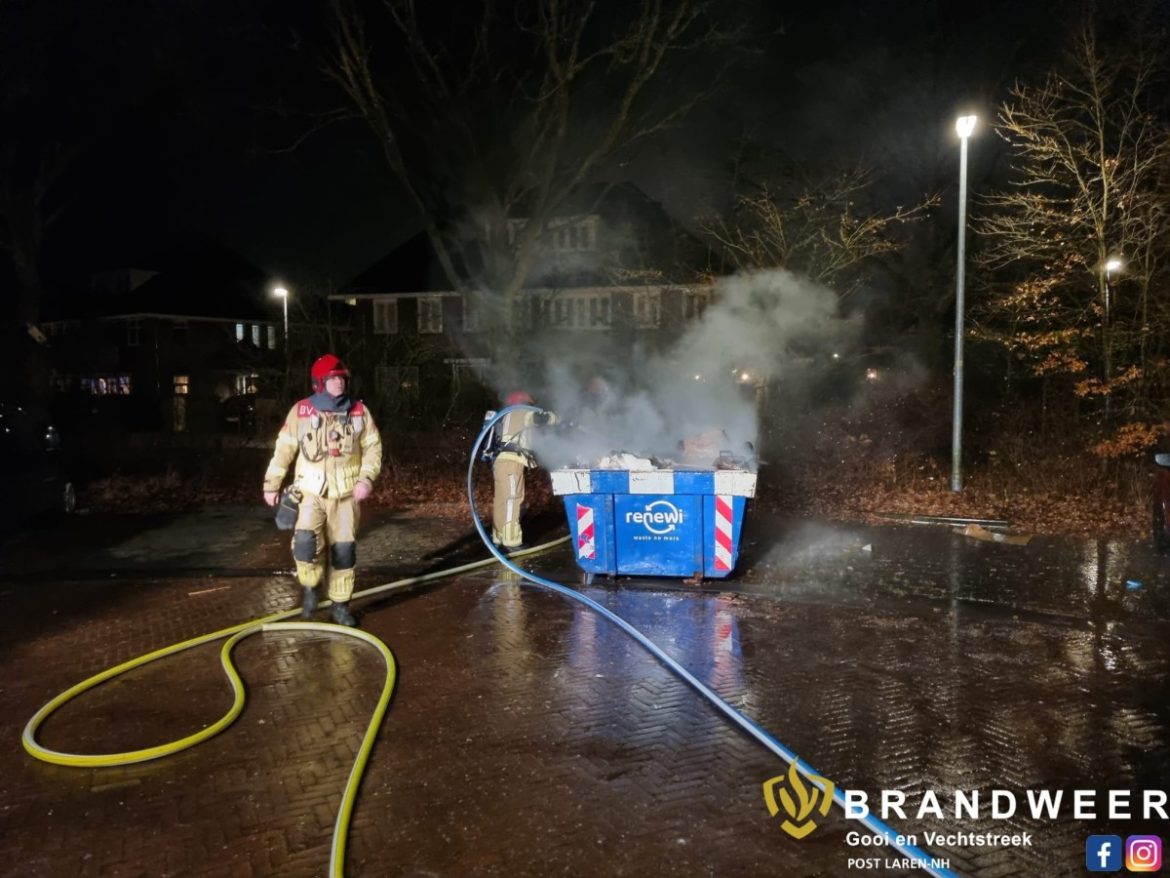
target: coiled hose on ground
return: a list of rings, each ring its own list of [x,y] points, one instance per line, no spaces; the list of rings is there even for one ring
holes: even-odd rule
[[[63,691],[36,711],[23,729],[22,744],[30,755],[44,762],[71,767],[88,768],[120,766],[164,757],[194,746],[225,730],[242,712],[246,698],[244,688],[231,656],[234,647],[243,639],[257,633],[273,631],[297,632],[316,631],[356,638],[374,647],[383,658],[386,670],[383,686],[349,775],[335,822],[331,845],[329,878],[342,878],[348,829],[362,775],[393,691],[396,678],[396,666],[391,651],[378,637],[361,630],[328,623],[283,621],[299,614],[299,609],[292,609],[235,625],[153,651],[103,671]],[[106,681],[157,660],[227,637],[220,651],[220,661],[233,692],[233,704],[223,716],[200,731],[181,739],[134,751],[105,754],[83,754],[58,751],[43,746],[36,739],[37,730],[51,715],[68,702]],[[369,597],[450,577],[496,564],[496,558],[492,557],[452,568],[403,579],[355,592],[353,599]],[[517,558],[534,554],[565,542],[569,538],[563,537],[515,554]],[[323,601],[321,607],[328,607],[331,602]]]

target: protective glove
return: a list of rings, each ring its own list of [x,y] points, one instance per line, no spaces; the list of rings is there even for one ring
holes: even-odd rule
[[[352,494],[355,501],[360,503],[369,497],[372,491],[371,485],[368,482],[360,481],[354,485]]]
[[[545,425],[556,422],[556,415],[546,410],[542,410],[535,413],[533,417],[534,423],[538,425]]]
[[[267,505],[271,507],[275,507],[279,499],[279,491],[269,491],[265,490],[263,493],[264,499]]]

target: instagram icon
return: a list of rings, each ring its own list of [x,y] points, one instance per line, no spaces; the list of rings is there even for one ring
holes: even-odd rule
[[[1125,868],[1131,872],[1152,872],[1159,871],[1162,866],[1162,845],[1160,837],[1154,836],[1141,835],[1127,837],[1125,845]]]

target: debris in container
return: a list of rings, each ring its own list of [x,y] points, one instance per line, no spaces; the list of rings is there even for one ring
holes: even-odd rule
[[[601,457],[597,462],[597,469],[627,470],[634,471],[652,471],[660,468],[659,464],[653,459],[648,457],[642,457],[626,452],[612,452],[611,454]]]
[[[682,466],[690,468],[725,470],[745,470],[754,471],[757,464],[754,445],[745,441],[737,451],[730,448],[734,443],[723,429],[714,429],[681,440],[678,445]]]
[[[723,429],[713,429],[690,437],[685,438],[679,442],[679,449],[682,461],[686,466],[707,467],[713,467],[723,451],[731,444],[730,438]]]
[[[1012,535],[993,532],[977,524],[969,524],[957,531],[966,536],[981,540],[1014,545],[1028,545],[1032,537],[1031,535]]]

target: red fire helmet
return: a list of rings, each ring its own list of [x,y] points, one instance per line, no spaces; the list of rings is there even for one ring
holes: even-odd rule
[[[525,404],[534,404],[534,399],[530,394],[522,390],[515,390],[508,394],[506,401],[506,405],[511,406]]]
[[[330,377],[340,376],[348,379],[350,374],[348,370],[339,358],[332,354],[325,354],[317,359],[311,366],[311,377],[314,391],[319,393],[324,391],[325,381]]]

